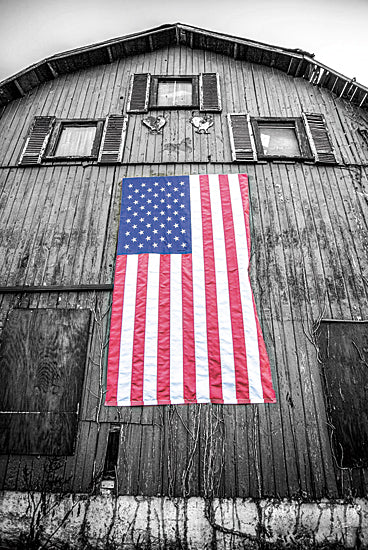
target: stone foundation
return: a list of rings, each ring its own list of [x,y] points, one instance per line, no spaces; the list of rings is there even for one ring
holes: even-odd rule
[[[260,499],[228,499],[208,501],[200,497],[186,498],[115,496],[109,493],[97,496],[82,495],[62,496],[53,494],[4,492],[0,494],[0,547],[44,548],[83,549],[171,549],[202,550],[209,549],[229,550],[243,548],[368,548],[368,499],[353,499],[348,502],[323,500],[309,503],[295,500]]]

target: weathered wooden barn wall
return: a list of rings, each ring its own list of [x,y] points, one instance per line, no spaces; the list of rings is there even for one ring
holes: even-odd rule
[[[318,498],[368,494],[368,469],[340,469],[331,450],[315,337],[320,318],[368,319],[368,223],[367,146],[357,129],[367,121],[367,113],[304,80],[291,77],[272,68],[239,61],[223,55],[176,46],[62,76],[36,88],[23,98],[9,103],[0,119],[0,285],[71,285],[112,282],[120,205],[120,180],[125,176],[244,172],[249,174],[252,215],[253,247],[251,279],[273,368],[278,397],[277,405],[207,405],[112,408],[103,407],[103,386],[111,292],[71,292],[0,295],[0,322],[2,327],[12,308],[86,308],[92,311],[88,358],[75,455],[66,457],[16,456],[0,455],[0,489],[52,488],[79,492],[95,490],[102,473],[110,423],[122,424],[117,474],[119,494],[290,497]],[[155,74],[196,74],[207,71],[220,74],[223,110],[213,114],[214,122],[209,135],[198,135],[189,123],[190,110],[158,111],[169,119],[161,135],[151,135],[141,123],[142,115],[130,115],[122,165],[104,166],[87,162],[49,163],[34,167],[21,167],[17,165],[33,116],[48,115],[63,118],[98,118],[125,112],[130,74],[144,72]],[[324,113],[339,162],[334,166],[317,166],[312,163],[272,162],[241,164],[232,163],[226,113],[247,111],[253,116],[301,116],[301,111]]]

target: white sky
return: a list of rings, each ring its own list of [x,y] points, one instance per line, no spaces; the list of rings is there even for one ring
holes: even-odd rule
[[[361,84],[368,86],[368,64],[366,59],[368,51],[368,0],[128,0],[0,0],[0,81],[49,56],[71,49],[145,30],[163,24],[180,22],[186,24],[283,47],[298,48],[314,53],[317,60],[351,78],[355,77]]]

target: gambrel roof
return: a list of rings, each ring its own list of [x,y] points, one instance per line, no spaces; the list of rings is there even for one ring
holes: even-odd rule
[[[315,60],[314,55],[302,50],[283,48],[207,30],[179,23],[163,25],[152,29],[61,53],[47,58],[33,65],[0,83],[0,106],[24,95],[33,88],[60,75],[101,64],[111,63],[117,59],[159,49],[171,45],[184,45],[193,49],[202,49],[212,51],[250,62],[274,67],[294,77],[301,77],[320,87],[325,88],[354,104],[363,107],[368,107],[368,88],[356,82],[354,78],[350,79]]]

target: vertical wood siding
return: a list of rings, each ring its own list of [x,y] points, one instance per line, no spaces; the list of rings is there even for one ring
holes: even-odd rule
[[[253,239],[251,279],[271,361],[278,398],[277,405],[202,405],[123,408],[103,407],[103,388],[111,298],[110,293],[76,293],[0,294],[0,330],[12,308],[87,308],[93,312],[87,365],[75,456],[63,457],[0,456],[0,489],[24,490],[47,483],[57,490],[92,491],[102,476],[110,423],[122,424],[118,462],[118,486],[120,494],[306,497],[362,495],[367,493],[368,469],[338,469],[331,451],[315,337],[319,318],[368,319],[368,263],[367,146],[358,131],[368,115],[301,79],[294,79],[273,69],[239,61],[211,52],[172,47],[57,78],[7,106],[0,122],[0,285],[33,285],[111,283],[113,279],[122,177],[239,172],[249,173]],[[162,74],[220,73],[223,112],[212,114],[215,123],[208,135],[197,134],[189,121],[192,112],[159,110],[150,113],[168,118],[162,134],[154,135],[141,123],[145,115],[129,115],[122,166],[100,166],[95,163],[57,163],[28,168],[16,165],[34,116],[55,116],[59,118],[101,118],[126,111],[130,73]],[[300,163],[268,162],[247,165],[232,163],[226,113],[248,112],[253,116],[300,116],[302,111],[324,114],[340,164],[326,167]]]

